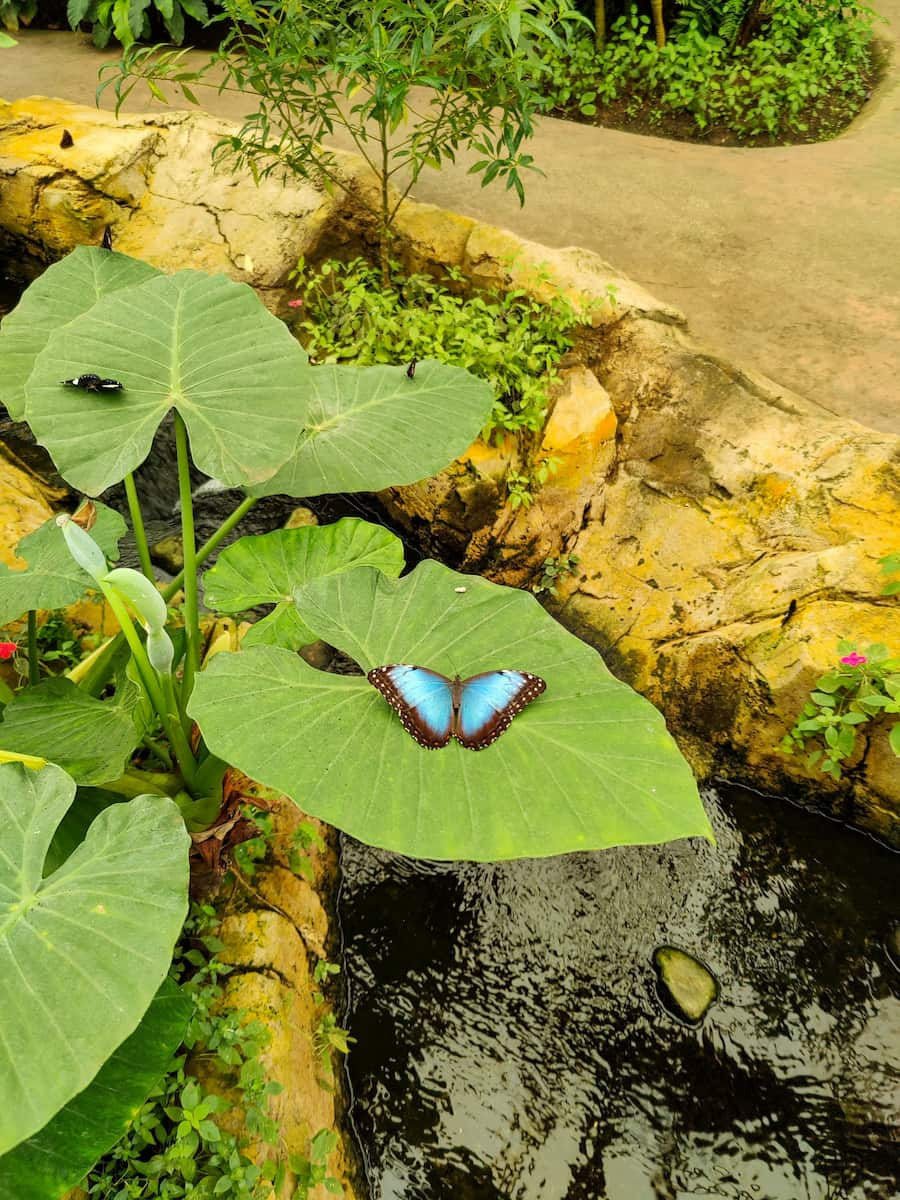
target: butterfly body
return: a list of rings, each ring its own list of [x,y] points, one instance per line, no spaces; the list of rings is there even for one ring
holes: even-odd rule
[[[114,379],[102,378],[98,374],[89,373],[77,376],[71,379],[60,381],[63,385],[91,392],[112,391],[124,391],[122,383]]]
[[[493,743],[509,726],[516,715],[546,689],[545,680],[528,672],[513,670],[498,670],[486,672],[463,679],[458,676],[452,679],[430,669],[409,664],[389,664],[372,669],[367,676],[370,683],[380,691],[398,714],[404,727],[419,744],[428,749],[443,748],[453,737],[466,749],[481,750]]]

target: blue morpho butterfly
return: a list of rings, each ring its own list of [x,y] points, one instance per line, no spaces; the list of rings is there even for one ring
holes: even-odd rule
[[[374,667],[367,675],[369,682],[381,692],[399,715],[403,726],[420,745],[428,749],[444,748],[454,736],[463,747],[478,751],[490,745],[505,731],[519,712],[546,689],[545,681],[534,674],[517,670],[496,670],[474,675],[464,680],[457,676],[453,679],[423,667],[405,664]]]

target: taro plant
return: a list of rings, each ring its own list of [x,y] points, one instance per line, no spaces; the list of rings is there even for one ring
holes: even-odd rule
[[[539,52],[549,45],[561,47],[580,18],[571,0],[351,0],[337,5],[330,0],[266,0],[222,0],[224,37],[217,53],[200,70],[189,69],[182,52],[137,46],[111,68],[100,88],[113,85],[118,107],[140,78],[162,99],[162,84],[175,84],[192,104],[198,84],[246,93],[256,108],[236,134],[221,140],[216,155],[250,169],[259,178],[275,171],[349,188],[339,158],[323,144],[339,130],[373,170],[379,186],[371,198],[362,188],[353,197],[377,219],[382,281],[386,287],[397,212],[423,171],[453,161],[459,148],[470,148],[477,156],[469,169],[486,185],[501,177],[524,204],[524,173],[534,168],[533,158],[522,149],[545,102],[536,85]]]
[[[692,776],[654,707],[611,676],[595,651],[557,625],[532,596],[426,562],[404,577],[402,543],[383,528],[357,520],[238,538],[203,577],[205,604],[227,614],[271,604],[237,649],[204,660],[199,583],[202,564],[261,495],[376,491],[432,475],[464,450],[489,418],[492,389],[460,368],[423,360],[411,377],[403,366],[311,366],[304,349],[246,286],[191,270],[169,276],[116,252],[80,247],[34,282],[0,329],[1,400],[15,417],[27,421],[72,488],[94,498],[122,480],[142,571],[113,565],[126,522],[96,499],[51,519],[18,542],[16,567],[0,569],[0,624],[21,623],[38,610],[62,608],[88,593],[104,597],[122,631],[66,673],[0,691],[0,1005],[0,1180],[20,1152],[53,1165],[53,1184],[16,1191],[16,1200],[52,1200],[114,1142],[152,1085],[150,1061],[160,1039],[152,1024],[187,908],[189,832],[206,828],[220,810],[228,765],[287,795],[306,811],[380,847],[433,858],[505,859],[711,834]],[[396,661],[420,663],[452,677],[507,667],[540,674],[547,688],[498,741],[476,754],[454,743],[432,754],[416,743],[363,672]],[[161,421],[174,421],[185,568],[166,589],[154,581],[134,471],[146,459]],[[192,465],[245,493],[235,510],[201,547],[195,538],[190,475]],[[311,668],[296,651],[321,637],[357,663],[359,675],[331,674]],[[201,1136],[211,1114],[182,1097],[183,1118]],[[68,1151],[88,1110],[95,1118],[78,1154]],[[121,387],[97,390],[84,375],[116,381]]]

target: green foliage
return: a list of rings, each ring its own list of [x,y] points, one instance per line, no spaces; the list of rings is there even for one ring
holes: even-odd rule
[[[105,47],[113,37],[126,49],[136,41],[145,40],[152,35],[151,12],[158,14],[172,42],[179,45],[183,42],[186,16],[201,22],[207,22],[209,15],[205,0],[68,0],[67,15],[71,28],[76,30],[84,21],[92,25],[92,40],[98,48]]]
[[[835,130],[857,110],[868,90],[865,73],[870,69],[872,11],[858,1],[846,6],[838,0],[781,0],[772,7],[763,29],[744,46],[733,43],[736,8],[724,7],[720,27],[712,33],[709,21],[698,12],[676,27],[664,48],[656,47],[648,17],[634,6],[614,24],[608,44],[598,53],[590,39],[581,39],[567,55],[551,47],[545,56],[545,88],[553,106],[567,113],[593,119],[603,106],[631,96],[630,116],[642,111],[690,115],[698,132],[720,125],[742,137],[782,137],[807,131],[810,119],[824,113]]]
[[[168,977],[158,990],[135,1032],[116,1049],[89,1085],[56,1114],[44,1128],[0,1159],[0,1200],[57,1200],[66,1190],[79,1183],[87,1171],[127,1133],[138,1110],[169,1067],[174,1053],[182,1042],[192,1007],[178,986]]]
[[[0,1154],[36,1132],[87,1084],[120,1043],[135,1030],[165,975],[187,908],[187,832],[172,800],[148,795],[103,809],[93,822],[83,843],[49,876],[42,875],[45,856],[55,829],[75,798],[75,784],[59,767],[49,765],[36,773],[11,762],[0,766],[0,888],[5,920],[0,930],[0,1002],[5,1036],[0,1044]],[[138,928],[140,932],[140,953],[123,954]]]
[[[229,613],[244,612],[258,605],[274,604],[274,611],[256,622],[243,639],[243,645],[270,644],[297,649],[314,641],[316,637],[303,621],[294,599],[294,592],[308,580],[336,570],[346,570],[365,565],[372,566],[393,577],[398,577],[404,566],[403,542],[389,531],[352,518],[345,518],[330,525],[278,530],[262,535],[244,537],[223,551],[215,565],[203,576],[206,602],[218,611]]]
[[[401,547],[392,535],[359,521],[236,542],[211,574],[206,596],[236,610],[259,602],[277,605],[264,637],[292,646],[322,635],[366,668],[413,653],[436,667],[465,674],[496,665],[497,654],[547,677],[549,694],[486,753],[423,754],[366,680],[313,670],[292,650],[266,644],[215,654],[201,671],[198,567],[261,495],[373,490],[419,480],[453,461],[491,419],[492,388],[463,369],[425,358],[416,366],[309,364],[306,352],[245,286],[189,270],[170,277],[93,247],[51,266],[0,330],[0,348],[10,359],[0,390],[46,445],[69,483],[92,492],[124,479],[134,536],[146,572],[110,567],[123,522],[101,506],[61,515],[19,543],[26,569],[0,572],[0,613],[8,619],[100,590],[122,634],[64,676],[3,691],[0,757],[22,759],[0,767],[0,991],[4,1036],[0,1041],[0,1153],[29,1138],[88,1084],[138,1025],[166,971],[187,904],[189,830],[205,829],[222,807],[222,778],[231,763],[338,825],[398,850],[440,857],[504,858],[710,833],[693,779],[652,706],[609,677],[596,653],[553,623],[531,597],[425,563],[403,581]],[[183,1059],[138,1114],[125,1140],[89,1180],[89,1193],[110,1200],[147,1196],[252,1200],[269,1193],[273,1170],[251,1163],[214,1120],[223,1104],[186,1077]],[[257,1056],[267,1031],[252,1020],[216,1017],[218,967],[194,946],[182,955],[196,1007],[184,1045],[229,1067],[243,1096],[248,1136],[271,1142],[277,1135],[265,1107],[272,1090]],[[161,420],[173,408],[185,570],[161,592],[153,578],[133,470],[144,461]],[[191,466],[244,488],[247,496],[203,547],[195,545]],[[348,1035],[325,1010],[315,1034],[324,1065],[348,1047]],[[88,369],[121,380],[123,389],[106,395],[61,384]],[[288,854],[305,871],[316,828],[303,824]],[[265,818],[258,841],[242,858],[247,874],[268,850]],[[73,802],[75,781],[41,758],[64,762],[85,786]],[[327,1155],[319,1141],[308,1161],[316,1179]],[[175,621],[168,604],[181,586],[186,599]],[[554,469],[547,458],[528,480],[537,484]],[[142,743],[164,770],[147,771]],[[203,735],[196,740],[188,714],[197,715]]]
[[[258,1057],[272,1036],[260,1022],[249,1020],[246,1013],[221,1007],[222,980],[232,969],[214,956],[224,947],[212,932],[217,920],[213,909],[208,905],[194,907],[177,949],[173,969],[193,1007],[182,1047],[170,1063],[167,1073],[138,1110],[125,1137],[92,1169],[83,1185],[95,1200],[149,1200],[152,1196],[172,1200],[206,1200],[217,1195],[233,1200],[266,1200],[280,1171],[273,1157],[266,1152],[256,1164],[247,1155],[248,1142],[257,1137],[269,1147],[277,1146],[279,1132],[267,1112],[267,1098],[278,1090],[278,1085],[266,1080]],[[213,1119],[228,1106],[221,1097],[208,1091],[185,1071],[188,1059],[205,1061],[238,1092],[238,1102],[245,1114],[246,1136],[239,1138],[221,1128]]]
[[[464,368],[491,385],[495,402],[485,431],[537,431],[542,429],[559,360],[573,344],[572,330],[584,318],[561,296],[543,305],[518,288],[498,295],[487,292],[464,293],[465,280],[457,270],[448,271],[443,283],[421,274],[403,276],[393,263],[390,288],[382,288],[377,270],[358,257],[347,263],[329,261],[312,271],[301,258],[292,276],[298,285],[304,316],[297,328],[310,355],[315,361],[406,364],[432,358]]]
[[[48,673],[53,673],[57,670],[72,667],[81,659],[82,653],[75,634],[67,620],[56,613],[52,613],[37,629],[37,642],[39,661]]]
[[[557,596],[557,583],[565,576],[576,573],[579,562],[578,556],[569,554],[556,557],[551,556],[544,560],[541,579],[532,587],[532,591],[537,595],[547,592],[553,597]]]
[[[270,812],[247,803],[241,807],[242,816],[254,823],[258,833],[233,847],[232,853],[237,868],[245,876],[251,879],[255,876],[259,865],[269,859],[274,833],[274,821]],[[286,851],[289,869],[310,882],[314,881],[314,870],[309,857],[309,850],[323,849],[324,843],[314,824],[309,821],[301,821],[291,833]],[[316,964],[315,982],[321,982],[318,973],[321,964]]]
[[[0,22],[4,29],[15,32],[22,26],[28,26],[34,18],[38,10],[38,0],[0,0]],[[11,45],[15,44],[12,38],[3,40],[3,35],[0,35],[0,45]]]
[[[669,30],[669,38],[676,38],[694,25],[703,37],[718,36],[730,47],[736,40],[741,31],[746,16],[751,12],[760,8],[760,0],[678,0],[678,13]]]
[[[843,762],[854,753],[856,737],[862,726],[879,717],[900,713],[900,658],[891,657],[883,644],[869,645],[860,655],[854,642],[844,640],[837,644],[842,663],[818,680],[794,726],[781,742],[781,750],[789,754],[812,743],[817,747],[807,755],[808,765],[818,765],[822,771],[837,780],[841,778]],[[900,722],[894,722],[888,734],[889,744],[896,755],[900,756]]]
[[[422,662],[451,677],[517,664],[545,678],[548,689],[491,748],[476,754],[454,744],[434,753],[415,744],[378,692],[363,677],[321,673],[287,650],[266,645],[215,657],[197,680],[188,709],[213,753],[225,755],[249,776],[292,797],[306,811],[371,844],[425,858],[497,860],[710,833],[693,778],[653,706],[609,675],[598,655],[555,622],[531,596],[426,561],[402,579],[393,581],[369,566],[316,579],[295,593],[304,620],[317,635],[355,660],[364,672],[384,663]]]
[[[89,310],[102,297],[161,274],[159,269],[120,253],[104,251],[96,247],[79,246],[30,285],[13,311],[4,317],[0,329],[0,353],[4,366],[2,382],[2,402],[15,420],[22,420],[25,412],[24,386],[33,369],[36,356],[45,346],[49,337]]]
[[[53,677],[19,693],[4,709],[0,737],[3,749],[50,760],[63,767],[81,785],[95,785],[114,781],[122,775],[131,754],[139,742],[139,735],[130,713],[138,701],[140,693],[134,688],[128,705],[121,694],[117,700],[99,701],[87,695],[67,678]]]
[[[579,18],[569,0],[531,0],[527,3],[498,3],[494,0],[439,0],[433,4],[418,0],[307,0],[301,5],[285,0],[254,4],[246,0],[222,0],[225,36],[218,53],[199,71],[187,71],[179,53],[158,55],[155,48],[128,54],[110,79],[120,103],[139,78],[180,86],[190,100],[212,71],[216,85],[250,94],[255,109],[237,134],[222,140],[216,153],[261,177],[274,171],[345,187],[347,182],[336,157],[324,144],[337,128],[343,130],[380,180],[379,197],[370,210],[378,218],[383,282],[387,283],[387,260],[398,208],[424,169],[454,161],[458,148],[469,147],[479,156],[470,168],[485,185],[502,178],[524,203],[523,174],[534,167],[532,159],[522,148],[545,101],[535,86],[535,64],[539,48],[557,44]],[[364,194],[356,195],[359,204],[371,205]]]
[[[343,1194],[343,1189],[339,1180],[329,1174],[327,1162],[329,1156],[337,1146],[337,1136],[330,1130],[320,1129],[310,1141],[309,1150],[307,1156],[293,1155],[290,1159],[290,1165],[296,1176],[296,1189],[293,1200],[307,1200],[312,1190],[320,1186],[324,1187],[327,1192],[339,1195]]]
[[[882,574],[890,577],[900,574],[900,552],[894,552],[879,559]],[[882,591],[884,595],[895,595],[900,593],[900,579],[889,578]]]

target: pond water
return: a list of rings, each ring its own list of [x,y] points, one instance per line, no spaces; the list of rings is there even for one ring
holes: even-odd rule
[[[504,864],[418,863],[345,840],[342,908],[351,1032],[358,1040],[348,1060],[355,1122],[373,1200],[891,1200],[900,1196],[896,1135],[900,1126],[900,975],[897,968],[898,856],[869,839],[781,802],[741,789],[703,793],[719,845],[692,841]],[[677,945],[706,963],[718,978],[721,993],[699,1028],[670,1016],[658,998],[651,954],[661,944]]]

